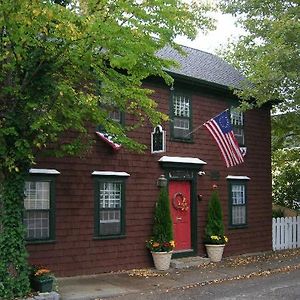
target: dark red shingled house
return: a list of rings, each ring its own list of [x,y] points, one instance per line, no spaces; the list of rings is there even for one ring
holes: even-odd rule
[[[239,72],[215,55],[185,47],[186,56],[182,56],[172,48],[164,48],[157,55],[178,61],[181,66],[167,71],[175,79],[172,89],[157,78],[148,79],[143,85],[154,90],[153,97],[159,105],[159,109],[170,116],[170,122],[154,128],[145,126],[130,133],[131,137],[148,146],[148,150],[142,154],[133,153],[113,142],[110,136],[100,132],[94,132],[95,145],[90,153],[84,158],[69,157],[61,158],[41,158],[30,172],[25,188],[26,193],[24,219],[27,230],[27,246],[31,263],[46,265],[59,276],[67,276],[98,273],[124,269],[152,266],[152,259],[144,244],[151,234],[153,213],[159,190],[157,183],[162,174],[166,178],[170,197],[176,243],[174,257],[205,255],[205,249],[203,240],[208,201],[214,184],[218,186],[223,208],[226,235],[230,238],[225,250],[225,256],[271,250],[271,193],[270,106],[241,113],[234,109],[239,103],[231,87],[239,87],[243,79]],[[244,163],[227,169],[216,143],[205,128],[200,125],[229,108],[234,131],[244,156]],[[115,111],[111,117],[116,121],[129,124],[133,121],[130,115]],[[178,206],[174,200],[179,195],[185,197],[185,210]]]

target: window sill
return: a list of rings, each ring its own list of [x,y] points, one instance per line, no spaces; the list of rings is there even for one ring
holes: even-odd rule
[[[49,244],[56,243],[56,240],[52,240],[52,239],[50,240],[27,240],[25,241],[26,245],[39,244]]]
[[[228,228],[229,230],[242,229],[248,228],[248,225],[246,224],[242,224],[244,225],[230,225]]]
[[[93,240],[103,240],[118,239],[122,239],[126,238],[126,235],[122,235],[114,236],[110,235],[112,236],[95,236],[94,235]]]

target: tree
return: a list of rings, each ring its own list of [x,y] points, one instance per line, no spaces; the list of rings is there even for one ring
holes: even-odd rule
[[[189,5],[180,0],[113,0],[80,0],[33,0],[1,0],[0,5],[0,175],[1,180],[0,191],[1,198],[0,207],[0,299],[7,299],[24,296],[29,291],[28,274],[22,217],[24,190],[24,182],[29,169],[35,162],[37,156],[52,150],[56,155],[77,154],[86,149],[89,142],[87,124],[99,124],[112,134],[124,145],[133,149],[143,150],[142,146],[126,137],[126,131],[132,128],[122,128],[108,118],[109,110],[115,107],[134,115],[138,127],[149,121],[154,124],[166,120],[166,116],[157,111],[157,105],[150,97],[152,91],[142,88],[142,81],[149,76],[161,76],[168,84],[172,81],[171,77],[164,71],[174,63],[157,57],[155,52],[168,44],[176,47],[173,41],[177,35],[186,35],[191,38],[195,36],[196,27],[204,29],[210,27],[210,20],[204,16],[208,8],[194,3]],[[72,129],[74,138],[62,138],[64,132]]]
[[[228,60],[244,73],[251,84],[245,84],[242,90],[236,92],[245,100],[255,99],[255,104],[260,106],[271,101],[281,101],[280,108],[283,111],[299,111],[300,99],[299,83],[300,59],[300,53],[299,49],[300,39],[300,11],[299,2],[295,0],[288,1],[282,0],[244,0],[240,1],[234,0],[220,0],[221,8],[225,13],[229,13],[238,18],[237,22],[245,30],[246,34],[240,37],[237,42],[232,42],[228,50],[225,51]],[[248,108],[250,102],[243,102]]]
[[[225,244],[225,243],[227,239],[224,235],[224,231],[223,216],[221,204],[218,193],[216,189],[214,189],[208,204],[208,209],[206,225],[205,230],[205,243],[208,244]]]
[[[173,240],[173,226],[170,209],[170,205],[168,191],[166,187],[162,187],[164,188],[161,188],[158,200],[156,204],[154,215],[153,234],[152,239],[156,242],[157,242],[161,245],[163,245],[159,248],[164,248],[164,243],[168,243]]]
[[[300,110],[298,111],[293,111],[275,115],[272,116],[272,147],[273,155],[276,150],[287,148],[300,147]]]
[[[288,148],[276,150],[273,154],[272,164],[273,186],[273,202],[277,204],[285,207],[294,208],[294,201],[300,201],[300,150],[299,146],[294,148]]]

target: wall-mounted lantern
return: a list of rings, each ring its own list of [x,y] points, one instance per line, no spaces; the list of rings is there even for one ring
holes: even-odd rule
[[[161,188],[164,187],[168,186],[167,185],[167,180],[164,175],[160,175],[160,176],[157,181],[157,186]]]

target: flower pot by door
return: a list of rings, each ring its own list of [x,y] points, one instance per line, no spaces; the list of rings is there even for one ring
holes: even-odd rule
[[[46,292],[50,292],[52,291],[53,283],[53,278],[49,278],[47,279],[33,279],[32,284],[32,288],[36,291],[43,293]]]
[[[158,270],[164,271],[169,269],[170,265],[171,258],[172,256],[172,252],[174,251],[170,251],[168,252],[151,252],[152,254],[153,259],[155,267]]]
[[[221,261],[225,245],[226,244],[219,245],[209,244],[205,244],[206,248],[207,254],[211,261],[213,262],[217,262]]]

